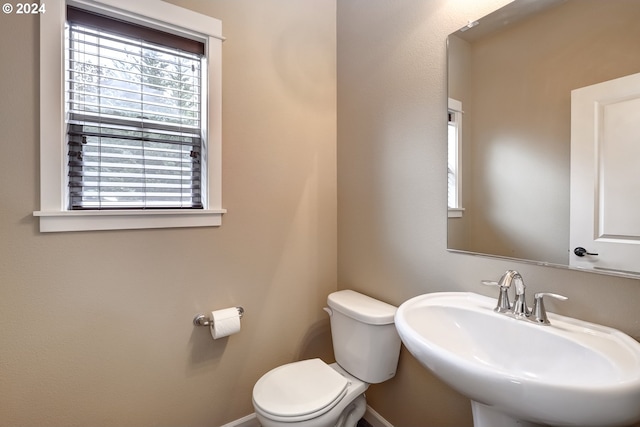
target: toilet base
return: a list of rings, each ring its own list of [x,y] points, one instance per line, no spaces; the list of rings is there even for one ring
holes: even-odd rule
[[[358,422],[364,415],[366,411],[366,399],[364,394],[361,394],[344,410],[337,423],[335,427],[356,427]]]

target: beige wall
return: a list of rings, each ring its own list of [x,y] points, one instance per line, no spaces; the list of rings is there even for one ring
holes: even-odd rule
[[[493,291],[480,285],[480,279],[496,279],[508,268],[515,268],[522,273],[530,290],[548,290],[569,296],[569,301],[549,304],[549,310],[619,328],[640,339],[640,316],[636,307],[640,298],[640,281],[536,266],[446,252],[446,120],[446,58],[445,41],[448,34],[507,1],[348,0],[338,2],[338,268],[339,286],[356,289],[396,304],[421,293],[445,290],[464,290],[493,295]],[[472,426],[469,402],[446,388],[404,352],[397,376],[389,382],[372,386],[367,394],[369,403],[395,426]]]
[[[227,40],[223,46],[224,147],[223,202],[228,211],[220,228],[209,228],[40,234],[32,212],[39,208],[38,113],[38,18],[0,13],[0,426],[218,426],[252,413],[251,390],[256,380],[268,369],[305,356],[331,357],[327,316],[322,310],[327,294],[336,289],[336,117],[335,1],[247,0],[178,2],[221,19]],[[196,313],[241,304],[246,310],[242,333],[214,342],[205,328],[194,328],[191,322]]]

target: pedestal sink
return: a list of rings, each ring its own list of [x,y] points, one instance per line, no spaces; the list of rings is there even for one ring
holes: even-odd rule
[[[640,420],[640,343],[618,330],[550,313],[550,325],[539,325],[494,312],[496,300],[475,293],[455,292],[442,292],[417,296],[400,305],[396,314],[395,323],[403,343],[418,361],[455,390],[471,399],[475,427],[504,427],[549,425],[554,426],[608,427],[629,425]]]

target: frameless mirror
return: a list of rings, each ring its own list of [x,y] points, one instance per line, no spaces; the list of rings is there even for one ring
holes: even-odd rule
[[[616,263],[598,265],[604,257],[597,255],[590,242],[580,245],[570,239],[571,215],[590,217],[593,223],[602,222],[603,213],[598,210],[602,198],[581,213],[571,207],[572,167],[572,93],[579,89],[640,73],[640,2],[636,0],[517,0],[467,26],[448,37],[449,155],[449,197],[448,250],[530,261],[548,265],[590,268],[596,271],[640,275],[640,256],[634,256],[632,264],[618,267]],[[619,198],[628,199],[633,205],[614,208],[632,213],[630,237],[621,238],[632,242],[629,246],[640,247],[640,173],[635,173],[632,179],[617,190]],[[640,127],[640,94],[627,103],[625,112],[630,118],[627,124],[611,123],[607,129],[618,127],[637,137]],[[632,150],[625,156],[635,158],[630,170],[636,170],[640,149],[629,145],[622,150]],[[615,230],[611,239],[606,233],[595,236],[611,240],[620,237]],[[616,109],[610,107],[603,115],[618,114]],[[582,256],[576,251],[579,246],[586,248]]]

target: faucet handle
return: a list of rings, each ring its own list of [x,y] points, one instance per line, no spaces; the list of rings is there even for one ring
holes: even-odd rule
[[[545,325],[549,325],[550,323],[547,316],[546,311],[544,304],[544,298],[545,296],[554,298],[560,300],[565,300],[569,299],[565,296],[553,293],[544,292],[534,293],[534,302],[533,313],[535,317],[534,321],[541,324]]]
[[[494,311],[504,313],[510,310],[511,308],[507,291],[510,286],[510,281],[505,285],[503,281],[500,282],[487,280],[482,280],[481,283],[487,286],[495,286],[500,288],[500,291],[496,306]]]

